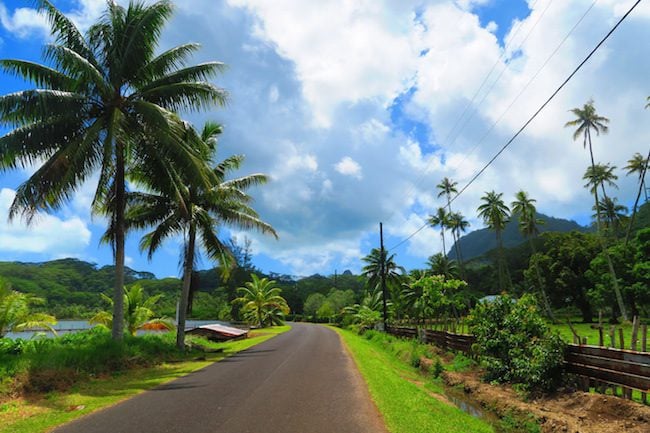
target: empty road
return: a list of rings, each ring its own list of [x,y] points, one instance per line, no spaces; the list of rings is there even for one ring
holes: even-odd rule
[[[291,330],[252,348],[179,379],[139,395],[114,406],[86,416],[53,431],[57,433],[304,433],[386,433],[383,422],[369,396],[364,382],[335,332],[322,326],[307,324],[293,324]]]

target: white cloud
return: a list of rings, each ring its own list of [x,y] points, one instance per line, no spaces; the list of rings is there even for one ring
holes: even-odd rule
[[[0,191],[0,236],[0,250],[7,252],[22,253],[32,253],[41,254],[47,258],[77,255],[90,243],[91,233],[85,223],[77,217],[62,219],[52,215],[44,214],[37,215],[30,226],[26,226],[23,222],[16,220],[12,222],[7,222],[9,208],[15,196],[15,191],[3,187]]]
[[[360,165],[354,160],[348,156],[344,156],[335,166],[335,170],[341,174],[352,177],[358,179],[362,179],[362,169]]]
[[[16,8],[11,14],[3,3],[0,3],[0,21],[5,28],[19,38],[26,38],[36,34],[42,37],[48,36],[50,31],[50,26],[45,17],[37,13],[35,9],[29,8]]]

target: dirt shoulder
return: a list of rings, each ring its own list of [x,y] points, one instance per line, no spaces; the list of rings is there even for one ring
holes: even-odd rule
[[[503,385],[492,385],[481,382],[479,372],[471,371],[469,372],[444,372],[443,377],[447,385],[462,389],[470,399],[501,417],[514,413],[521,416],[533,415],[539,423],[542,433],[622,433],[650,433],[650,407],[628,400],[611,396],[576,391],[524,402],[511,387]]]

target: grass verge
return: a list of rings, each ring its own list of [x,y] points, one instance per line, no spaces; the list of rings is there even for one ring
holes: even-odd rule
[[[369,340],[350,331],[332,328],[341,336],[366,382],[373,399],[383,416],[389,431],[394,433],[473,433],[494,432],[493,427],[481,419],[476,418],[445,402],[442,394],[442,385],[424,378],[418,374],[416,369],[401,360],[377,342]]]
[[[124,371],[77,384],[65,392],[53,392],[8,400],[0,404],[0,433],[41,433],[89,413],[112,405],[147,390],[205,367],[212,363],[261,343],[278,334],[288,331],[291,326],[282,326],[256,331],[252,331],[248,339],[226,343],[210,344],[210,348],[224,348],[222,353],[207,353],[201,359],[187,360],[181,362],[167,363],[152,367]]]

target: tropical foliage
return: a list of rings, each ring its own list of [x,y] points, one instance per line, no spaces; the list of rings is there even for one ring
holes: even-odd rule
[[[13,290],[8,282],[0,279],[0,338],[4,337],[8,332],[15,332],[27,329],[45,329],[56,334],[52,326],[56,324],[56,320],[53,316],[42,313],[37,313],[30,311],[32,306],[43,303],[43,299]]]
[[[138,284],[134,284],[124,288],[123,294],[124,298],[124,316],[126,324],[126,330],[130,336],[135,336],[138,330],[146,328],[169,330],[176,328],[171,320],[163,318],[155,318],[156,314],[154,310],[162,295],[156,295],[147,297],[142,286]],[[111,311],[100,311],[90,319],[90,324],[97,324],[111,327],[113,318]],[[113,306],[113,300],[102,293],[102,297],[108,305]]]
[[[233,301],[242,305],[242,311],[248,321],[261,328],[268,326],[277,325],[281,324],[285,315],[289,313],[289,308],[285,300],[281,295],[281,289],[277,287],[275,281],[264,278],[259,278],[256,274],[251,274],[252,281],[246,283],[244,287],[240,287],[238,291],[241,296]]]

